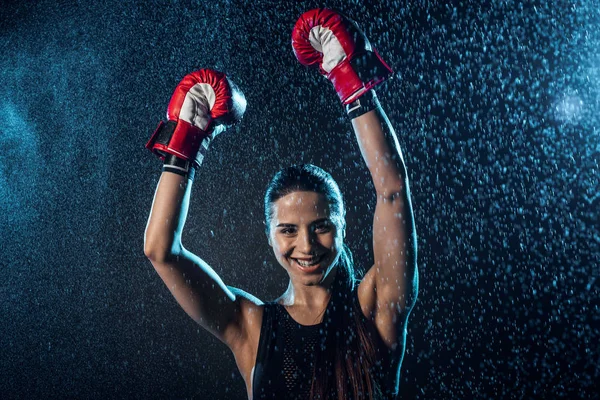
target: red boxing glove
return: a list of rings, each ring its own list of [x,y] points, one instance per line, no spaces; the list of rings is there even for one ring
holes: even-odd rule
[[[199,167],[202,157],[198,158],[201,144],[207,149],[211,140],[228,126],[240,120],[245,112],[246,102],[244,95],[231,80],[227,78],[225,74],[209,69],[203,69],[186,75],[176,88],[168,106],[167,115],[168,123],[161,122],[145,147],[158,155],[163,161],[168,154],[173,155],[180,159],[194,162],[194,166]]]
[[[322,8],[309,11],[303,14],[296,23],[292,33],[292,45],[297,59],[304,65],[309,66],[318,65],[320,72],[332,82],[339,97],[344,105],[351,103],[375,86],[385,80],[393,73],[391,69],[371,46],[365,35],[352,20],[332,10]]]

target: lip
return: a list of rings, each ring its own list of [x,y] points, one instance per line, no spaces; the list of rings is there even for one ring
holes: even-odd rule
[[[314,265],[309,267],[305,267],[301,265],[296,261],[298,260],[305,261],[309,261],[315,259],[313,258],[308,259],[292,258],[292,260],[295,266],[299,269],[304,272],[309,273],[313,272],[319,269],[321,265],[323,260],[325,260],[326,256],[325,254],[324,254],[316,258],[320,260],[319,261],[318,263]]]

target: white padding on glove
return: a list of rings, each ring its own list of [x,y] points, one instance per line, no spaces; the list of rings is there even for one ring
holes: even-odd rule
[[[323,54],[323,59],[322,68],[329,74],[333,68],[346,58],[346,55],[340,43],[330,29],[317,25],[311,29],[309,36],[309,41],[314,49]]]
[[[181,107],[179,118],[205,131],[212,120],[210,113],[215,103],[216,97],[213,88],[207,83],[197,83],[189,90]]]

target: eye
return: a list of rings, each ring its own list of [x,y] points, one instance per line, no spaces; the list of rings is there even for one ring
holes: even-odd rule
[[[315,227],[315,231],[318,233],[326,233],[331,231],[331,225],[329,224],[330,223],[325,221],[323,222],[319,222]]]
[[[281,233],[285,235],[292,235],[296,233],[296,228],[292,227],[285,227],[281,229],[280,232]]]

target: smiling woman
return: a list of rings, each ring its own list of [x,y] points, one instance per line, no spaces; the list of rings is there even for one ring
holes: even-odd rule
[[[304,292],[304,285],[313,285],[329,276],[343,250],[343,239],[345,230],[344,207],[339,189],[329,174],[316,166],[305,165],[291,167],[280,171],[274,178],[269,187],[265,196],[265,209],[266,233],[270,244],[278,261],[286,270],[290,277],[291,286],[298,278],[303,284],[296,287],[290,286],[285,295],[294,299],[291,303],[309,304],[306,298],[315,297]]]
[[[245,381],[249,399],[389,399],[397,397],[406,336],[406,325],[417,296],[416,239],[406,169],[396,136],[372,89],[392,73],[352,21],[330,10],[318,9],[304,13],[294,28],[293,43],[297,58],[304,64],[317,66],[332,82],[351,120],[363,158],[371,174],[377,196],[373,227],[373,265],[364,275],[355,269],[351,253],[344,243],[346,224],[344,202],[338,186],[328,173],[313,165],[292,166],[277,173],[268,187],[264,200],[267,238],[278,262],[288,273],[289,283],[285,292],[276,300],[264,303],[248,293],[226,285],[209,265],[182,246],[181,235],[187,214],[195,168],[200,166],[211,141],[231,123],[240,119],[245,109],[245,99],[239,90],[224,74],[210,70],[201,70],[186,76],[178,86],[168,108],[169,122],[160,125],[146,146],[164,160],[163,173],[159,181],[145,235],[145,253],[173,295],[188,315],[230,348]]]
[[[315,398],[320,393],[322,398],[335,398],[335,386],[329,378],[329,372],[337,368],[341,382],[351,383],[357,393],[370,393],[369,398],[381,398],[381,379],[386,371],[375,369],[376,354],[373,339],[375,333],[363,314],[356,292],[358,282],[350,251],[343,243],[346,225],[344,203],[338,185],[328,173],[313,165],[291,166],[277,173],[269,185],[265,197],[266,234],[278,261],[290,277],[288,288],[280,298],[265,305],[259,350],[253,380],[255,393],[261,398],[272,392],[294,394],[293,398]],[[267,378],[277,376],[280,369],[284,371],[282,380],[271,380]],[[283,357],[275,356],[276,348],[284,348]],[[273,341],[265,340],[271,336],[281,339]],[[345,385],[340,391],[351,389]],[[350,360],[352,367],[347,367]]]

